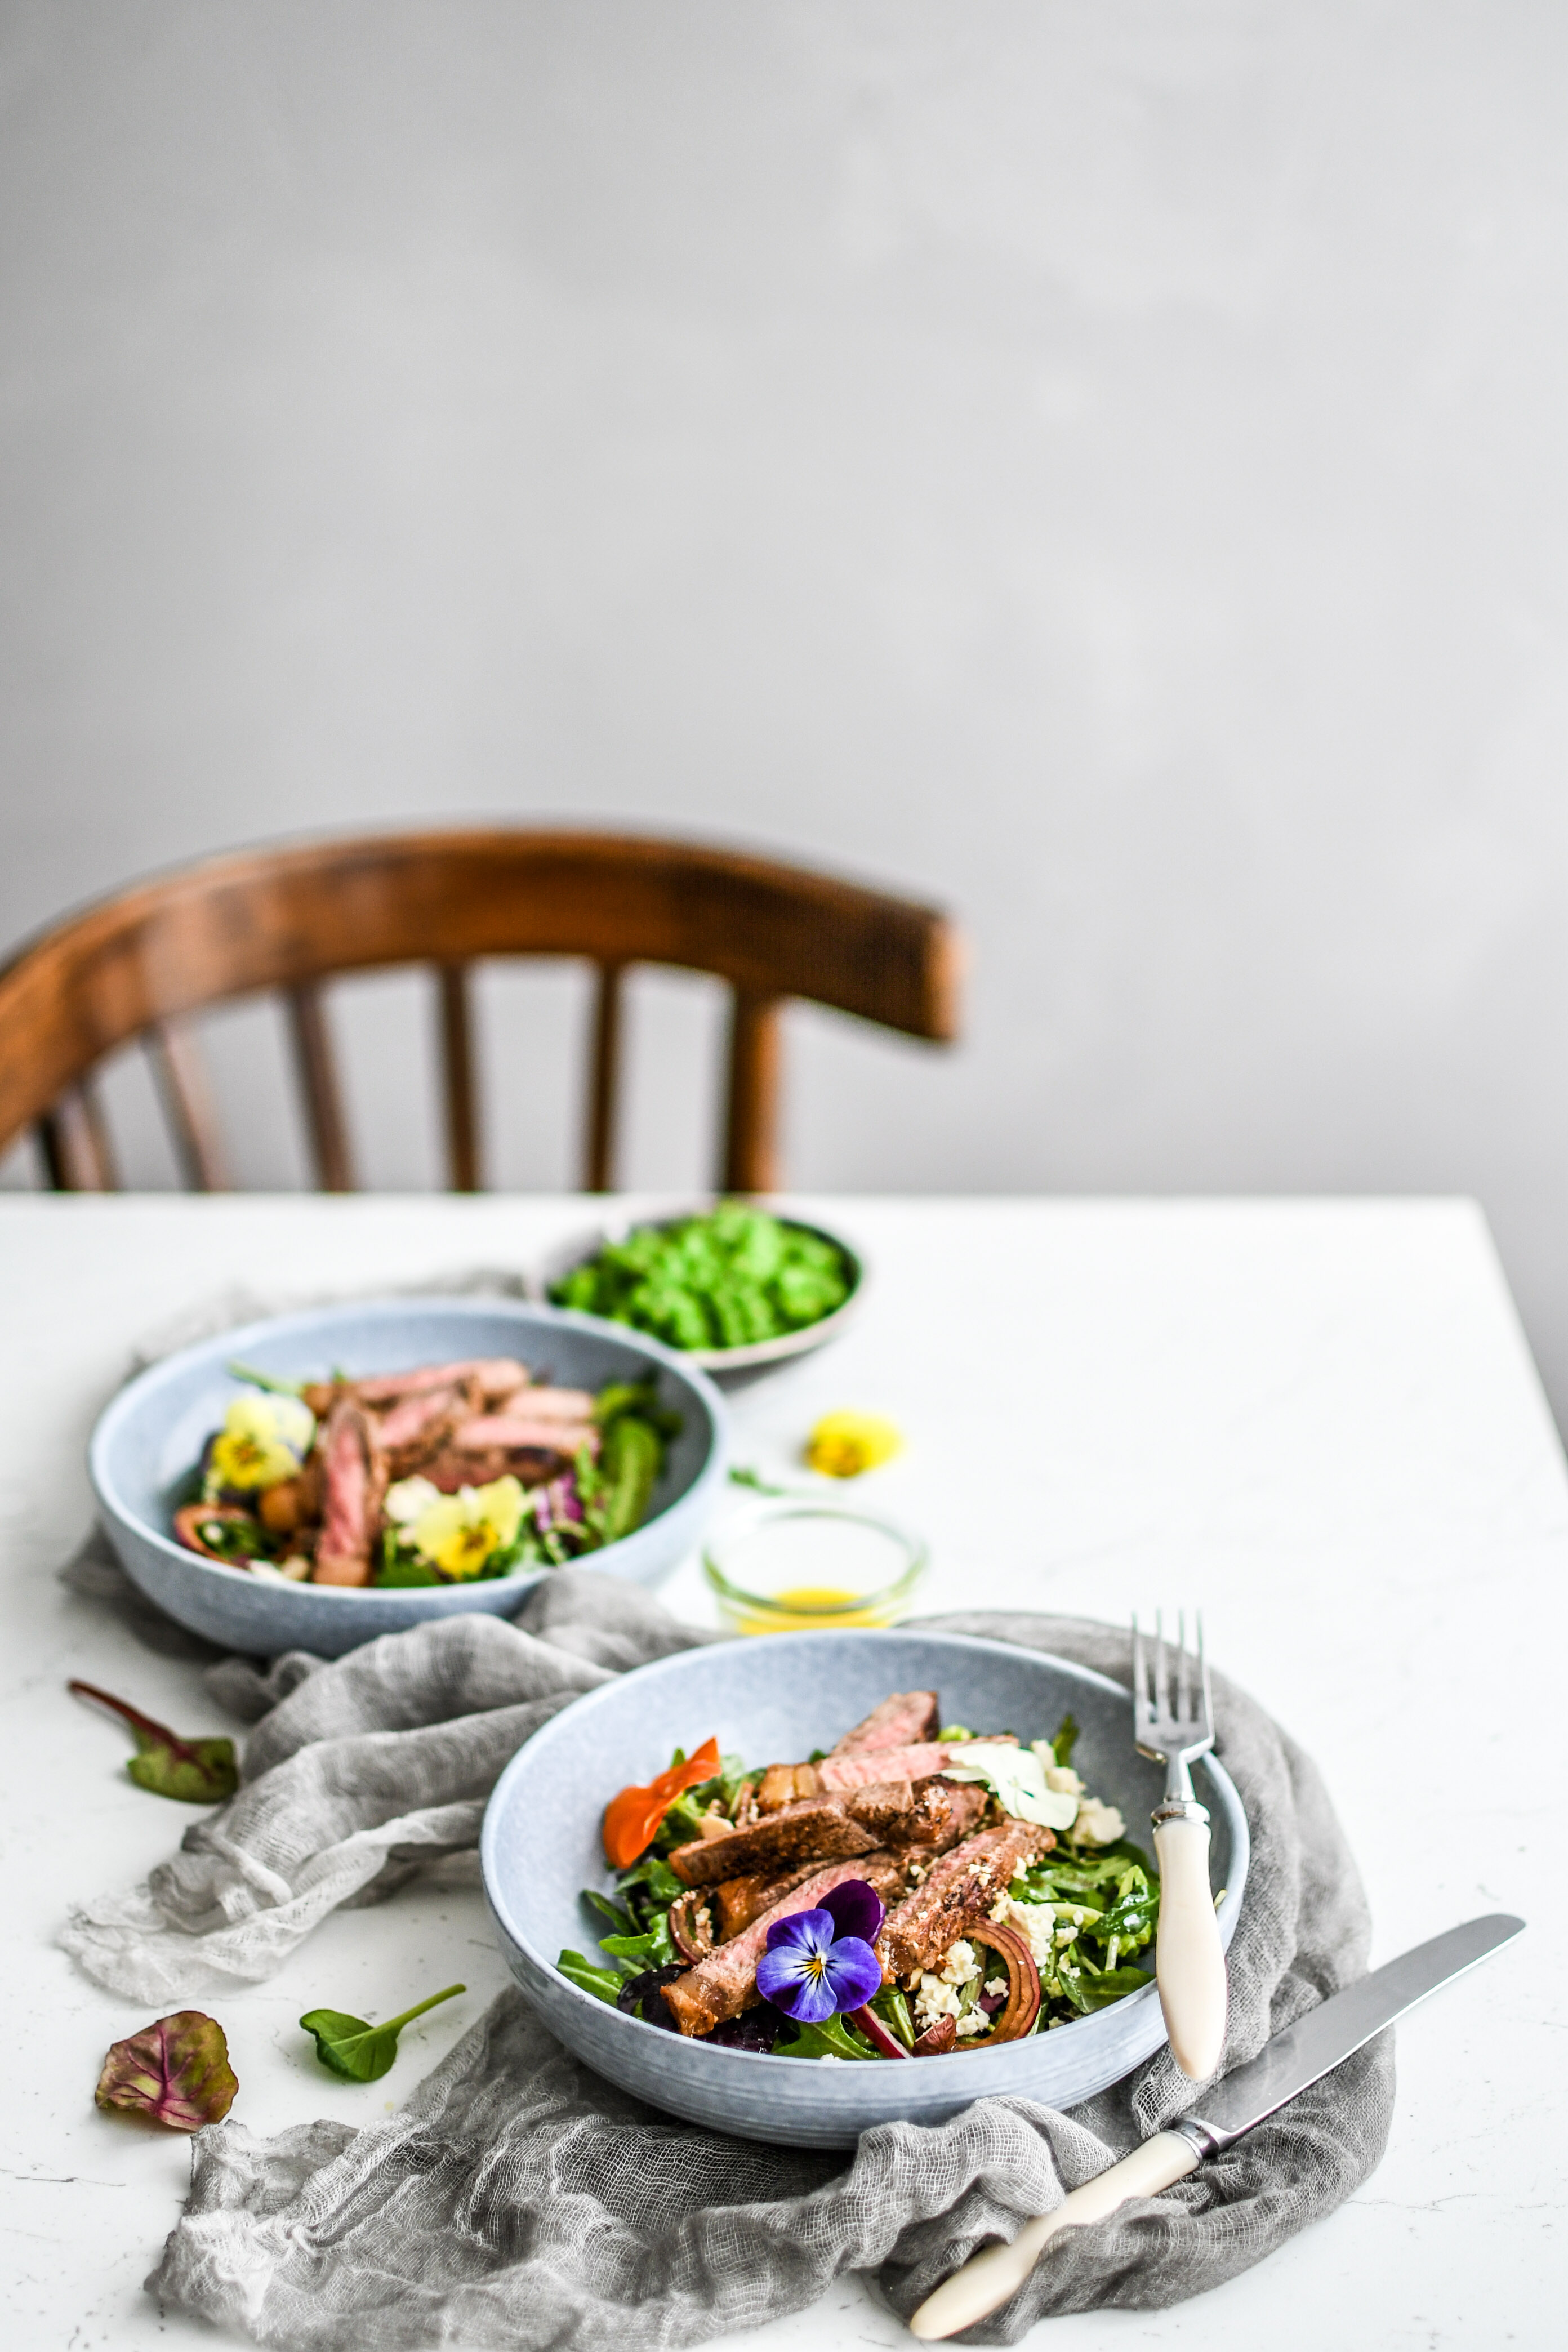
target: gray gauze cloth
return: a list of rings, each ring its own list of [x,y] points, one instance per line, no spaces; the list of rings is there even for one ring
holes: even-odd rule
[[[853,2157],[753,2145],[664,2116],[587,2070],[511,1990],[502,1995],[395,2116],[364,2129],[318,2120],[263,2141],[232,2120],[196,2135],[191,2200],[149,2285],[159,2297],[279,2347],[567,2347],[599,2352],[685,2346],[809,2306],[841,2273],[866,2271],[902,2315],[987,2240],[1005,2238],[1182,2112],[1193,2095],[1164,2051],[1110,2090],[1065,2114],[1018,2097],[981,2100],[944,2126],[885,2126],[866,2133]],[[100,1982],[153,2001],[266,1975],[332,1904],[374,1899],[421,1866],[470,1855],[486,1792],[520,1741],[580,1689],[699,1640],[637,1589],[570,1570],[538,1587],[516,1624],[467,1615],[381,1640],[333,1665],[285,1658],[266,1677],[237,1664],[214,1669],[227,1696],[261,1709],[239,1796],[197,1827],[142,1894],[78,1913],[69,1946]],[[1392,2037],[1385,2034],[1175,2189],[1057,2240],[1017,2296],[965,2340],[1013,2343],[1043,2315],[1101,2306],[1160,2307],[1219,2284],[1347,2198],[1380,2158],[1394,2098]],[[1217,1745],[1245,1801],[1252,1835],[1251,1874],[1230,1957],[1226,2069],[1366,1968],[1369,1916],[1354,1866],[1313,1764],[1247,1696],[1216,1676]],[[1065,1656],[1127,1681],[1128,1636],[1097,1622],[1046,1615],[972,1613],[925,1622]]]

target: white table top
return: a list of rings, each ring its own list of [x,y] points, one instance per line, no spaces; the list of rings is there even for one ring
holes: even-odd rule
[[[1562,1455],[1480,1216],[1468,1203],[853,1201],[811,1205],[865,1241],[877,1272],[863,1317],[838,1344],[735,1399],[738,1458],[786,1470],[814,1417],[836,1403],[889,1411],[908,1432],[909,1454],[854,1490],[924,1529],[935,1554],[927,1607],[1029,1605],[1121,1619],[1131,1606],[1201,1602],[1214,1654],[1317,1754],[1360,1858],[1375,1918],[1374,1962],[1476,1912],[1516,1909],[1532,1931],[1462,1991],[1440,1997],[1400,2028],[1398,2113],[1382,2168],[1343,2210],[1225,2289],[1163,2314],[1100,2313],[1049,2323],[1059,2352],[1140,2344],[1320,2352],[1328,2340],[1404,2350],[1562,2341],[1562,2116],[1568,2011],[1554,1968],[1568,1926],[1550,1709],[1568,1661],[1568,1493]],[[159,2312],[140,2289],[184,2193],[187,2147],[99,2115],[91,2093],[107,2042],[148,2021],[78,1974],[52,1942],[67,1900],[131,1882],[171,1849],[189,1817],[128,1782],[120,1735],[64,1694],[68,1675],[101,1681],[189,1731],[227,1728],[193,1668],[147,1654],[51,1576],[89,1524],[84,1440],[138,1341],[225,1291],[284,1299],[526,1261],[585,1213],[573,1200],[21,1200],[0,1202],[0,1567],[6,1580],[7,1979],[3,2200],[9,2344],[61,2352],[215,2342],[205,2325]],[[262,2135],[319,2115],[366,2120],[405,2095],[506,1979],[477,1895],[406,1889],[382,1908],[331,1918],[269,1984],[218,2003],[243,2088],[237,2115]],[[471,1989],[405,2034],[399,2070],[375,2085],[336,2085],[310,2058],[295,2020],[317,2001],[375,2016],[458,1974]],[[735,2339],[765,2352],[911,2340],[852,2280],[808,2313]],[[665,1591],[679,1612],[708,1619],[704,1589],[689,1565]]]

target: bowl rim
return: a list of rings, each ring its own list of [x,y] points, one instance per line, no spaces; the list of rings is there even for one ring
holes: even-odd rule
[[[502,1936],[589,2017],[608,2011],[610,2005],[570,1982],[551,1959],[543,1958],[507,1909],[496,1871],[500,1814],[510,1784],[521,1778],[530,1749],[567,1717],[610,1703],[630,1681],[677,1674],[696,1653],[689,1649],[647,1663],[578,1696],[527,1739],[504,1768],[487,1802],[479,1840],[481,1880],[488,1906]],[[1133,1694],[1130,1686],[1053,1652],[1037,1651],[984,1637],[909,1624],[892,1628],[820,1628],[767,1635],[767,1641],[803,1643],[887,1641],[889,1637],[929,1640],[984,1656],[1035,1658],[1126,1701],[1131,1714]],[[1239,1791],[1212,1750],[1199,1759],[1226,1816],[1231,1844],[1228,1881],[1218,1906],[1223,1945],[1228,1949],[1250,1874],[1250,1832]],[[776,2053],[755,2053],[682,2036],[681,2048],[700,2063],[728,2061],[777,2064]],[[1158,2000],[1158,1985],[1151,1982],[1108,2008],[1054,2030],[1063,2033]],[[992,2053],[983,2049],[945,2054],[943,2081],[974,2082],[972,2071],[957,2077],[947,2069],[983,2065]],[[629,2029],[667,2041],[668,2031],[617,2009],[612,2012]],[[966,2097],[984,2096],[984,2074]],[[816,2064],[816,2061],[800,2058],[794,2064]],[[702,1643],[702,1654],[719,1644]]]
[[[771,1339],[724,1349],[674,1349],[679,1359],[710,1371],[741,1371],[786,1360],[826,1342],[860,1307],[870,1279],[870,1265],[860,1244],[841,1231],[789,1211],[768,1196],[745,1201],[784,1224],[827,1241],[847,1258],[853,1277],[847,1297],[826,1316]],[[530,1295],[549,1305],[548,1287],[593,1257],[608,1242],[641,1226],[664,1227],[695,1216],[710,1214],[722,1202],[742,1196],[720,1192],[656,1202],[650,1210],[603,1214],[593,1227],[585,1226],[547,1249],[534,1261],[526,1276]],[[616,1328],[636,1332],[639,1328],[626,1323]]]
[[[709,1414],[710,1438],[706,1454],[688,1489],[627,1536],[587,1557],[596,1568],[612,1562],[617,1550],[719,1479],[726,1459],[728,1416],[721,1395],[702,1368],[655,1339],[605,1319],[530,1298],[489,1297],[422,1291],[405,1296],[377,1294],[362,1300],[342,1299],[259,1318],[195,1341],[142,1367],[116,1391],[96,1419],[88,1444],[89,1479],[100,1507],[182,1568],[195,1567],[254,1586],[248,1571],[193,1551],[149,1522],[120,1496],[108,1469],[108,1455],[121,1426],[149,1389],[220,1346],[226,1354],[239,1353],[258,1338],[268,1338],[297,1326],[315,1328],[331,1316],[388,1320],[426,1309],[479,1319],[515,1316],[536,1327],[540,1321],[588,1333],[641,1353],[686,1380]],[[295,1589],[327,1607],[359,1607],[368,1596],[386,1598],[378,1587],[351,1588],[302,1583]],[[416,1601],[423,1595],[416,1589],[399,1596]],[[495,1587],[509,1584],[505,1578],[484,1580]]]

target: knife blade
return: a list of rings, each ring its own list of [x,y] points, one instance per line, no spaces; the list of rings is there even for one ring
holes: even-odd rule
[[[1131,2196],[1153,2196],[1244,2136],[1437,1990],[1451,1982],[1520,1935],[1526,1922],[1511,1915],[1497,1913],[1465,1923],[1406,1952],[1323,2002],[1269,2041],[1257,2058],[1221,2079],[1193,2110],[1079,2189],[1051,2212],[1026,2223],[1012,2243],[989,2247],[968,2260],[917,2309],[909,2324],[917,2339],[939,2340],[967,2327],[1009,2299],[1026,2279],[1046,2244],[1064,2229],[1102,2220]]]

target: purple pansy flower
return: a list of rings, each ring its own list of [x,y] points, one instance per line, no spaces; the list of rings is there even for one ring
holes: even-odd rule
[[[851,1878],[826,1892],[819,1906],[774,1922],[767,1932],[767,1948],[757,1967],[757,1985],[764,1998],[798,2023],[820,2023],[833,2014],[862,2008],[880,1988],[883,1969],[872,1947],[885,1917],[883,1905],[868,1882]]]

